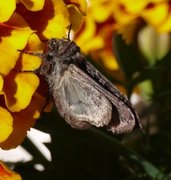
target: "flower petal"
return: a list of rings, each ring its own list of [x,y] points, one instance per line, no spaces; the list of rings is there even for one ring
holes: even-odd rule
[[[11,133],[13,129],[12,124],[13,126],[13,119],[11,115],[7,110],[2,107],[0,107],[0,142],[2,142],[6,140]]]
[[[137,18],[138,15],[136,14],[132,14],[128,12],[124,11],[126,10],[119,6],[116,6],[113,12],[113,14],[114,18],[119,25],[124,25],[129,23],[136,18]]]
[[[41,59],[37,56],[30,55],[26,53],[22,52],[21,53],[22,55],[18,60],[15,68],[18,70],[24,71],[28,70],[26,71],[32,71],[38,69],[41,64]],[[24,51],[35,52],[41,52],[39,53],[43,52],[44,47],[44,43],[41,42],[36,34],[32,34],[29,38],[26,48],[25,47]]]
[[[125,10],[130,13],[136,14],[140,12],[148,5],[149,1],[150,0],[139,0],[141,1],[133,0],[135,1],[129,0],[119,0],[120,4],[118,5],[123,6],[124,6]]]
[[[91,8],[89,10],[91,11],[87,13],[89,14],[90,12],[93,16],[93,17],[95,20],[96,21],[100,23],[100,22],[104,22],[105,21],[110,17],[113,12],[114,6],[116,4],[111,1],[91,1]]]
[[[22,7],[18,6],[17,9],[18,12],[23,15],[29,24],[32,29],[36,30],[38,35],[40,38],[40,39],[56,37],[60,38],[66,36],[66,31],[65,33],[66,28],[70,25],[69,15],[67,5],[61,0],[49,0],[44,2],[46,3],[41,11],[34,12],[34,13],[23,9]]]
[[[3,163],[2,162],[1,160],[0,163],[0,180],[21,180],[21,176],[15,172],[11,170]]]
[[[6,141],[2,143],[0,143],[0,147],[4,149],[7,149],[14,148],[20,144],[24,139],[27,133],[27,129],[28,131],[35,123],[35,121],[39,116],[46,101],[43,97],[36,93],[32,98],[32,100],[28,107],[23,110],[19,111],[21,112],[12,113],[14,121],[13,122],[13,131]]]
[[[57,0],[59,1],[52,0],[53,5],[54,7],[54,11],[55,13],[53,18],[49,20],[47,25],[46,28],[46,29],[43,33],[44,36],[48,38],[57,37],[64,37],[66,34],[64,30],[66,30],[64,29],[70,25],[68,9],[64,2],[61,0]]]
[[[76,31],[77,30],[78,30],[80,26],[83,19],[83,16],[82,15],[75,6],[72,5],[68,7],[69,12],[70,16],[70,20],[72,25],[72,29]]]
[[[45,0],[20,0],[20,2],[22,2],[28,10],[33,11],[38,11],[43,9],[44,4]]]
[[[171,15],[169,14],[166,20],[165,19],[165,23],[164,21],[163,23],[159,25],[157,30],[160,32],[170,32],[171,30]]]
[[[158,26],[157,25],[161,27],[161,23],[164,22],[168,15],[168,13],[170,10],[170,8],[167,3],[163,3],[159,5],[155,5],[154,7],[148,9],[148,8],[142,12],[142,17],[150,24],[154,26]]]
[[[39,79],[35,74],[31,73],[22,73],[10,72],[8,76],[5,77],[4,82],[4,91],[5,101],[7,106],[10,111],[14,112],[18,112],[28,106],[31,100],[32,96],[37,88],[39,84]]]
[[[81,15],[86,15],[86,13],[87,5],[86,0],[64,0],[65,4],[69,5],[73,5],[79,9],[79,11],[83,14]]]
[[[91,17],[92,16],[87,16],[86,19],[84,26],[81,26],[84,28],[79,30],[82,32],[78,34],[79,35],[75,37],[75,39],[77,43],[81,48],[82,52],[87,53],[90,51],[102,48],[104,46],[104,42],[103,37],[101,37],[97,35],[96,34],[96,28],[97,28],[95,23]]]
[[[3,79],[1,75],[0,76],[0,95],[3,87]]]
[[[106,50],[107,51],[102,51],[100,55],[101,58],[103,62],[105,67],[110,70],[115,70],[119,69],[119,67],[117,63],[116,59],[115,59],[113,54],[112,51],[108,51]]]
[[[16,0],[9,0],[7,1],[0,1],[0,22],[4,22],[8,20],[10,18],[14,11],[16,7]]]
[[[18,50],[24,48],[27,42],[28,38],[33,31],[29,28],[23,18],[19,15],[15,13],[13,15],[8,22],[8,25],[10,26],[6,27],[4,26],[0,28],[1,39],[0,48],[0,63],[1,65],[0,74],[5,75],[7,75],[14,67],[19,56],[19,52],[20,53]],[[13,25],[17,25],[19,27],[14,27]],[[22,27],[23,25],[23,29]]]
[[[28,50],[34,52],[32,51],[37,51],[41,52],[39,51],[43,52],[44,47],[45,43],[41,41],[37,35],[38,34],[33,33],[32,35],[31,33],[31,37],[30,35],[26,48],[26,52]]]
[[[87,15],[86,14],[87,4],[85,0],[64,0],[65,4],[69,5],[68,6],[68,8],[70,16],[70,24],[72,24],[72,29],[76,31],[77,30],[78,30],[82,22],[83,18],[83,16]]]

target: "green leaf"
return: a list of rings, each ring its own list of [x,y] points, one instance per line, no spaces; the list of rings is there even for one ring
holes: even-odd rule
[[[138,72],[142,69],[142,65],[140,59],[140,58],[138,50],[137,45],[136,43],[128,45],[125,42],[120,34],[116,34],[113,38],[113,51],[117,61],[121,69],[124,73],[127,80],[131,80],[136,72]]]

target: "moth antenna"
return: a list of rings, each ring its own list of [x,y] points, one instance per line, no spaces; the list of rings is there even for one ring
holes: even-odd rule
[[[70,40],[70,33],[72,28],[72,24],[71,23],[69,27],[67,39]]]

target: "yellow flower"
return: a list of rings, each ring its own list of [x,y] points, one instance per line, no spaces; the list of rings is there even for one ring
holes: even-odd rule
[[[118,69],[118,66],[113,56],[112,49],[112,40],[113,32],[122,34],[127,43],[130,43],[136,37],[136,33],[145,21],[147,25],[152,26],[159,32],[171,32],[171,17],[170,10],[171,6],[170,1],[166,0],[114,0],[116,1],[110,0],[88,0],[89,3],[87,11],[87,16],[79,32],[75,35],[75,40],[81,48],[84,53],[92,56],[96,60],[100,60],[108,69],[113,70]]]
[[[161,1],[155,3],[153,3],[142,12],[141,15],[145,20],[148,24],[152,25],[158,32],[170,32],[171,30],[171,16],[170,11],[171,5],[169,1],[165,0]]]
[[[16,6],[16,0],[10,0],[5,2],[1,1],[0,2],[0,22],[4,22],[8,20],[11,16],[15,10]]]
[[[81,28],[75,36],[75,40],[79,46],[80,46],[83,53],[89,55],[95,60],[101,60],[104,65],[110,70],[114,70],[118,69],[118,65],[113,55],[112,50],[112,35],[115,28],[115,22],[113,17],[111,17],[111,16],[113,12],[113,5],[114,5],[113,1],[101,0],[103,1],[92,0],[94,1],[90,1],[90,5],[88,7],[87,11],[87,15],[83,24]]]
[[[79,23],[81,23],[82,16],[85,15],[86,4],[84,0],[73,1],[53,0],[42,0],[38,1],[34,0],[20,0],[16,1],[11,0],[7,2],[0,2],[0,63],[1,67],[0,72],[0,147],[4,149],[14,148],[15,147],[22,142],[28,130],[35,124],[35,120],[39,117],[46,100],[45,96],[48,94],[48,88],[44,81],[43,81],[33,73],[18,72],[26,70],[32,71],[40,67],[41,61],[38,57],[31,56],[23,53],[17,50],[22,50],[34,52],[42,52],[45,44],[40,41],[42,40],[54,37],[60,38],[65,37],[69,27],[72,23],[75,30],[80,26],[73,17],[78,17],[80,19]]]
[[[157,31],[162,32],[170,32],[171,30],[171,22],[170,5],[171,7],[170,1],[166,0],[138,0],[140,1],[132,0],[117,0],[113,3],[115,4],[113,11],[113,15],[116,21],[117,26],[119,27],[130,24],[132,20],[139,18],[143,19],[146,23],[150,25],[155,27]]]
[[[0,161],[0,180],[21,180],[21,176],[15,172],[9,169],[5,164]]]

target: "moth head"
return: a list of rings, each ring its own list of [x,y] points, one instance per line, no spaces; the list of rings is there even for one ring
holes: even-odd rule
[[[59,41],[61,40],[53,38],[49,40],[48,43],[48,51],[57,51],[60,45]]]

